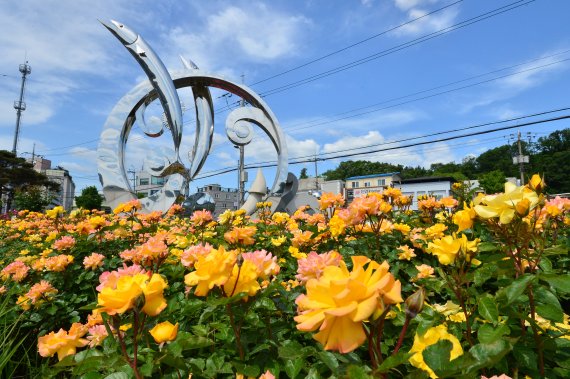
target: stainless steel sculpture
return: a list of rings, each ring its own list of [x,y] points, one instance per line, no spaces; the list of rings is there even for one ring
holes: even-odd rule
[[[195,178],[204,164],[211,148],[214,130],[214,109],[209,87],[219,88],[241,97],[249,106],[237,108],[228,115],[226,122],[226,132],[232,143],[240,145],[247,144],[253,136],[253,129],[251,125],[255,125],[265,132],[276,149],[278,164],[270,195],[278,196],[283,192],[287,178],[287,149],[284,136],[275,116],[265,102],[251,88],[224,79],[220,76],[202,73],[194,63],[182,58],[184,68],[178,71],[168,72],[158,57],[142,37],[121,23],[113,21],[109,23],[101,22],[129,51],[147,74],[149,81],[140,82],[118,102],[107,119],[101,137],[98,149],[98,166],[99,176],[108,205],[113,208],[120,203],[136,198],[125,171],[125,149],[131,130],[136,120],[147,137],[157,137],[163,134],[164,126],[147,125],[144,115],[147,106],[158,97],[164,111],[166,127],[172,135],[173,151],[151,151],[144,161],[151,174],[168,178],[160,192],[140,200],[144,211],[166,211],[180,195],[187,195],[188,182]],[[185,167],[180,158],[179,153],[183,129],[182,109],[176,89],[191,87],[196,108],[196,128],[194,145],[189,154],[189,168]],[[260,198],[260,189],[254,189],[256,199]]]

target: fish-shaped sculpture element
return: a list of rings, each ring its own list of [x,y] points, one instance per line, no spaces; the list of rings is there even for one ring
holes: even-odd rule
[[[179,152],[182,136],[183,121],[181,105],[176,88],[169,73],[164,65],[150,46],[141,36],[123,24],[113,20],[108,23],[99,20],[127,49],[144,70],[157,94],[163,108],[167,122],[173,138],[176,161],[180,161]],[[145,122],[142,118],[140,122]]]

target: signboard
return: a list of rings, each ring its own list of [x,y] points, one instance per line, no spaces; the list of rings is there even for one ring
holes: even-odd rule
[[[354,198],[365,197],[367,194],[375,192],[380,193],[384,190],[384,187],[366,187],[368,188],[354,189],[353,190],[353,196]]]

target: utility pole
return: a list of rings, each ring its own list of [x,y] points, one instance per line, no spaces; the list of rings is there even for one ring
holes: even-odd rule
[[[27,75],[31,74],[31,66],[27,65],[27,60],[25,64],[20,64],[19,70],[22,74],[22,79],[19,100],[14,102],[14,107],[17,111],[17,115],[15,132],[12,152],[15,156],[17,153],[17,146],[19,135],[21,116],[22,112],[26,109],[26,103],[23,101],[24,97],[24,92],[26,79]]]
[[[34,168],[35,168],[35,143],[33,144],[32,155],[31,162]]]
[[[316,154],[314,158],[315,172],[315,190],[317,191],[319,190],[318,181],[318,166]]]
[[[513,158],[513,163],[519,165],[520,176],[521,186],[524,185],[524,163],[529,163],[529,156],[527,155],[523,155],[522,152],[521,137],[521,133],[519,130],[517,139],[518,151],[518,155],[514,157]]]

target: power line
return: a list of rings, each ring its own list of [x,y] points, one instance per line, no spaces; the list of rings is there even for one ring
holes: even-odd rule
[[[512,125],[481,131],[443,138],[427,141],[416,142],[416,143],[371,150],[364,152],[359,152],[333,156],[332,157],[316,158],[304,160],[289,162],[290,165],[313,162],[316,159],[320,161],[351,157],[353,156],[364,155],[381,152],[403,149],[441,142],[480,135],[491,133],[503,130],[507,130],[515,128],[558,121],[566,119],[570,119],[570,114],[562,116],[534,121],[521,124]],[[278,165],[274,163],[266,164],[255,164],[246,165],[246,169],[261,168],[274,167]],[[235,171],[237,169],[233,168],[215,174],[200,176],[195,179],[202,179]]]
[[[495,125],[510,122],[516,121],[524,119],[570,110],[570,107],[566,107],[553,110],[545,111],[527,115],[512,118],[490,122],[473,125],[444,131],[427,134],[420,136],[385,142],[379,145],[388,145],[408,141],[421,139],[451,133],[479,128],[486,126]],[[340,150],[333,152],[325,153],[321,153],[327,155],[351,150],[367,148],[377,146],[378,144],[355,148]],[[305,158],[310,156],[308,154],[307,156],[299,157],[297,158]]]
[[[422,36],[412,40],[351,62],[305,78],[264,92],[259,95],[265,97],[291,89],[329,76],[358,66],[416,45],[457,30],[499,15],[536,1],[537,0],[520,0],[514,2],[460,22],[453,25]]]
[[[529,68],[493,78],[429,95],[385,107],[378,109],[374,109],[369,111],[335,119],[323,118],[323,121],[315,120],[309,122],[296,124],[286,129],[290,131],[304,129],[308,127],[318,126],[332,123],[343,120],[375,112],[421,100],[473,87],[479,85],[506,78],[506,77],[513,76],[554,65],[570,60],[570,58],[566,58],[555,62],[551,62],[546,64]],[[534,62],[547,59],[570,52],[570,49],[565,51],[499,69],[440,85],[434,87],[409,94],[389,99],[363,107],[360,107],[337,114],[333,117],[351,113],[362,110],[372,108],[395,101],[400,100],[417,95],[464,82],[525,65]],[[300,128],[297,126],[305,126]]]
[[[281,76],[325,59],[362,44],[376,38],[391,32],[415,22],[451,7],[463,1],[464,0],[459,0],[424,14],[420,16],[383,31],[339,49],[307,62],[266,78],[250,84],[252,86],[262,83]]]
[[[470,146],[484,144],[492,140],[502,139],[507,136],[505,135],[497,137],[491,138],[482,141],[470,142],[448,146],[445,148],[451,147]],[[205,174],[214,174],[218,175],[222,174],[222,170],[225,174],[225,168],[221,169],[212,170],[202,173]],[[268,161],[251,163],[250,165],[257,165],[276,162],[275,160],[271,161]],[[422,150],[425,152],[431,152],[443,150],[443,148],[434,148],[427,150]],[[314,158],[306,161],[307,163],[314,162]],[[304,162],[300,162],[296,163],[292,162],[289,164],[295,164],[306,163]],[[300,156],[291,159],[297,159],[304,157]],[[397,154],[393,154],[391,155],[385,155],[388,156],[397,156]],[[309,156],[314,157],[314,154]],[[358,147],[353,149],[359,149]],[[201,179],[202,177],[196,178]]]
[[[482,81],[436,93],[375,109],[347,116],[325,121],[314,123],[315,121],[297,124],[289,128],[283,128],[284,131],[291,132],[332,123],[388,109],[426,99],[473,87],[479,85],[485,84],[508,77],[532,71],[561,63],[570,60],[570,58],[568,58],[538,66],[533,67]],[[364,107],[354,109],[337,114],[337,116],[360,110],[372,108],[376,106],[388,103],[423,93],[432,91],[432,90],[463,82],[479,77],[486,76],[490,74],[503,71],[537,61],[547,59],[570,52],[570,50],[566,50],[561,52],[511,66],[489,72],[435,87],[410,94],[390,99]],[[523,117],[521,118],[532,117],[532,115]],[[254,137],[255,140],[260,137]],[[507,120],[502,122],[513,121]],[[557,112],[555,111],[549,112],[546,113]],[[566,109],[560,109],[559,111]]]

